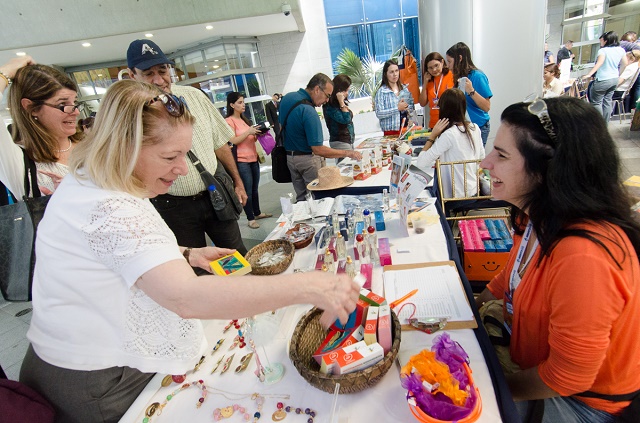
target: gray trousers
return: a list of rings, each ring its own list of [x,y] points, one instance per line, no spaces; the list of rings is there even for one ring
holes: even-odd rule
[[[154,375],[154,373],[144,373],[128,367],[114,367],[102,370],[88,371],[81,371],[66,369],[51,365],[39,358],[30,345],[23,361],[19,378],[21,382],[35,390],[51,403],[56,412],[56,423],[65,423],[118,422]]]
[[[287,155],[287,164],[292,178],[292,182],[296,195],[296,201],[304,201],[307,190],[307,184],[308,184],[318,177],[318,170],[325,165],[325,159],[322,157],[314,155],[305,155],[293,156]]]
[[[588,95],[590,103],[594,105],[604,118],[606,122],[609,122],[612,110],[612,98],[619,78],[607,79],[609,80],[594,81],[590,87]]]

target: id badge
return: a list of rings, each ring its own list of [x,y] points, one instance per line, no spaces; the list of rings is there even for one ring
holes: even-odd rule
[[[513,300],[511,292],[505,291],[504,295],[503,308],[504,321],[504,325],[510,335],[512,331],[513,315]]]
[[[438,103],[439,99],[440,98],[434,98],[433,101],[433,105],[432,109],[439,109]]]

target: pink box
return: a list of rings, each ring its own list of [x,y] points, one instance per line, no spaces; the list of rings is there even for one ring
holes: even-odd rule
[[[322,267],[324,263],[324,254],[318,254],[315,266],[315,270],[322,270]]]
[[[391,350],[392,344],[392,330],[391,326],[390,305],[379,306],[378,315],[378,324],[377,333],[378,337],[377,339],[378,343],[382,346],[385,355]]]
[[[491,240],[491,237],[489,232],[486,226],[485,221],[481,219],[477,219],[476,222],[478,229],[480,235],[482,240]]]
[[[334,259],[334,263],[338,259],[336,249],[336,236],[332,236],[329,241],[328,246],[329,251],[333,254]]]
[[[392,265],[390,250],[389,239],[387,238],[378,238],[378,250],[380,262],[380,266]]]
[[[379,307],[373,306],[369,306],[366,322],[364,329],[364,340],[367,345],[370,345],[377,342],[377,327],[378,323]]]
[[[371,288],[372,280],[373,264],[370,263],[360,264],[360,273],[364,276],[366,277],[366,281],[362,287],[370,290]]]

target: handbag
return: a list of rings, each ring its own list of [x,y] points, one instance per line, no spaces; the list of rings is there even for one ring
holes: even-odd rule
[[[211,199],[217,219],[221,221],[236,220],[238,219],[243,209],[241,204],[235,192],[234,184],[232,179],[226,172],[223,166],[218,165],[214,176],[205,168],[195,154],[191,150],[186,154],[198,171],[206,187],[215,186],[215,192],[220,194],[225,203],[224,208],[218,209],[213,202],[218,200],[213,198],[213,193],[210,189],[209,192],[212,197]]]
[[[35,263],[35,237],[37,227],[44,214],[50,196],[42,196],[37,185],[37,171],[35,163],[29,158],[23,149],[25,172],[24,186],[26,194],[22,202],[0,207],[0,291],[5,299],[9,301],[30,301]],[[28,179],[31,174],[31,185]],[[33,197],[28,196],[33,192]]]
[[[266,154],[261,144],[259,143],[257,143],[255,144],[257,156],[258,157],[258,161],[260,164],[264,164],[266,161]]]
[[[55,411],[52,405],[39,394],[29,387],[17,381],[5,379],[0,379],[0,408],[3,414],[0,418],[1,422],[23,423],[31,422],[54,423]]]
[[[267,132],[263,134],[258,136],[258,141],[261,146],[266,154],[269,155],[272,151],[276,145],[276,142],[270,132]]]
[[[299,105],[304,103],[311,105],[311,103],[307,100],[301,100],[293,105],[293,106],[286,115],[276,140],[276,145],[271,152],[272,166],[272,177],[275,182],[282,183],[288,183],[292,182],[291,174],[287,164],[287,154],[284,145],[284,132],[285,134],[287,120],[291,112]]]

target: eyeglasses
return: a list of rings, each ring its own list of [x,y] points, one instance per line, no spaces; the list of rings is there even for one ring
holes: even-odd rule
[[[144,106],[149,106],[158,101],[162,102],[162,103],[167,111],[171,116],[178,117],[182,116],[188,108],[186,101],[181,95],[180,97],[170,94],[161,94],[146,102]]]
[[[73,114],[77,108],[80,111],[82,111],[84,107],[84,103],[78,103],[71,105],[54,105],[43,102],[41,104],[49,107],[57,109],[67,114]]]
[[[548,112],[547,104],[542,98],[537,98],[528,105],[528,111],[532,114],[538,117],[539,120],[548,136],[554,141],[558,140],[557,139],[550,116]]]
[[[323,89],[320,89],[326,97],[328,101],[331,97],[331,94],[327,94]],[[318,88],[320,88],[319,86]]]

